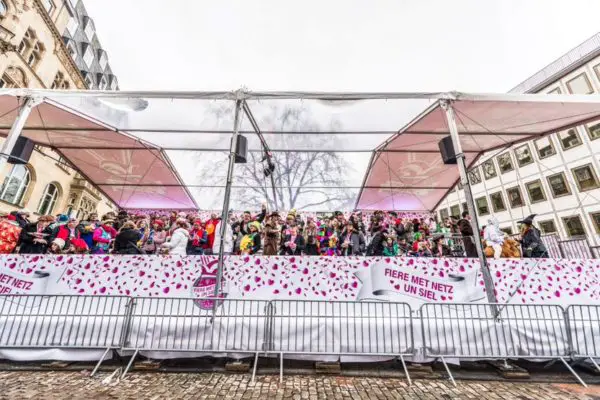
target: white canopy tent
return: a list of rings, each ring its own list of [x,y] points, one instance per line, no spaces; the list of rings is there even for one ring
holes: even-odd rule
[[[229,209],[269,201],[273,208],[323,209],[343,208],[424,211],[432,211],[460,179],[465,188],[468,207],[472,216],[476,216],[466,170],[484,153],[600,119],[600,96],[530,95],[495,95],[454,93],[350,93],[286,92],[136,92],[50,91],[23,89],[0,90],[0,135],[7,136],[0,153],[9,155],[19,134],[55,150],[102,192],[121,208],[168,209],[210,208],[221,205],[224,220]],[[438,146],[439,141],[448,135],[452,137],[459,168],[443,163]],[[235,140],[239,134],[248,138],[248,162],[234,169]],[[475,239],[490,301],[494,303],[493,285],[479,241]],[[262,170],[265,159],[276,166],[268,181]],[[223,245],[221,241],[217,283],[222,269]],[[225,225],[221,225],[221,238],[225,236]],[[474,217],[473,227],[476,232],[479,226]]]
[[[240,102],[239,132],[248,139],[248,164],[238,164],[231,185],[231,208],[243,209],[267,200],[273,208],[293,208],[310,210],[357,209],[381,209],[409,211],[432,211],[459,180],[459,172],[454,166],[443,164],[437,143],[450,132],[442,103],[451,103],[467,164],[472,165],[483,153],[600,118],[600,99],[595,96],[535,95],[478,95],[458,93],[316,93],[294,92],[134,92],[50,91],[23,89],[0,90],[0,135],[7,135],[21,110],[25,120],[20,134],[53,149],[120,207],[132,209],[221,209],[227,181],[227,164],[236,113],[236,101]],[[262,160],[267,150],[276,168],[271,178],[264,177]],[[28,107],[22,107],[26,99],[32,99]]]

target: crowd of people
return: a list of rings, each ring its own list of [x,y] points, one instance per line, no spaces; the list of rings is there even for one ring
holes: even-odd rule
[[[248,211],[239,214],[229,213],[223,245],[225,254],[248,255],[366,256],[463,257],[477,257],[475,238],[468,213],[463,213],[462,219],[450,218],[440,223],[435,216],[415,217],[400,213],[378,211],[364,215],[360,211],[352,213],[334,212],[329,215],[305,215],[292,210],[286,214],[271,212],[264,206],[256,215]],[[155,254],[200,255],[219,254],[221,219],[215,212],[203,218],[200,213],[171,211],[167,213],[121,211],[117,214],[109,213],[101,217],[92,213],[83,220],[63,215],[54,216],[44,215],[30,222],[31,213],[22,209],[0,217],[0,253],[43,254]],[[533,225],[533,215],[522,221],[523,257],[548,257],[538,231]],[[491,256],[500,257],[506,236],[492,218],[480,235],[491,249]]]

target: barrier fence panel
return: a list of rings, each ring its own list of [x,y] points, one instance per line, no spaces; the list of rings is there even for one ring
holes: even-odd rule
[[[133,350],[134,354],[123,374],[125,377],[139,351],[157,352],[252,353],[257,357],[259,352],[263,350],[268,324],[267,311],[269,302],[260,300],[221,299],[161,298],[134,298],[130,324],[123,350]],[[215,300],[218,305],[213,308]]]
[[[376,356],[376,355],[400,357],[409,383],[410,378],[403,358],[414,354],[414,345],[411,307],[405,303],[380,302],[309,301],[273,300],[271,304],[271,346],[268,352],[280,354],[280,379],[282,379],[284,354],[304,354]]]
[[[82,295],[55,295],[51,296],[35,295],[0,295],[0,348],[66,348],[89,349],[106,349],[92,373],[94,374],[110,350],[120,348],[124,329],[127,323],[130,298],[126,297],[92,296]]]
[[[555,234],[549,234],[547,235],[542,235],[542,240],[549,253],[549,257],[556,259],[564,258],[564,255],[562,254],[562,250],[559,243],[559,237]]]
[[[580,237],[578,238],[569,239],[565,240],[561,240],[558,242],[561,249],[562,258],[573,259],[590,259],[594,257],[592,257],[590,245],[586,237]]]
[[[572,343],[572,357],[589,359],[600,372],[600,368],[595,359],[600,358],[600,306],[596,305],[572,305],[567,308],[567,313]]]
[[[477,358],[500,359],[513,358],[548,359],[560,359],[581,383],[585,385],[564,359],[570,352],[570,339],[564,311],[559,305],[531,305],[497,304],[498,311],[496,315],[490,304],[457,304],[427,303],[421,306],[420,312],[425,356],[441,359],[453,383],[454,380],[444,358]]]

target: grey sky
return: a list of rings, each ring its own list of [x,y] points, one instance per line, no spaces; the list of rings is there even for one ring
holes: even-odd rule
[[[143,0],[84,0],[122,90],[231,90],[244,86],[251,90],[379,91],[442,91],[505,92],[598,31],[599,0],[445,0],[306,0],[299,2],[276,0]],[[197,173],[210,159],[206,154],[180,153],[169,155],[186,182],[197,184]],[[345,154],[355,167],[345,177],[356,185],[362,181],[370,153]],[[392,128],[397,130],[422,107],[402,107],[403,121]],[[195,198],[208,199],[206,194]]]
[[[341,0],[292,2],[277,0],[246,1],[224,0],[84,0],[90,14],[94,18],[100,39],[123,89],[195,90],[208,89],[232,89],[243,85],[251,89],[434,91],[445,90],[504,92],[598,31],[597,19],[600,14],[600,1],[594,0],[483,0],[412,0]]]

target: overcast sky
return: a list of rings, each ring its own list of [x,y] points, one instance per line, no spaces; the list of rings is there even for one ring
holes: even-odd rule
[[[493,1],[471,0],[330,0],[293,2],[277,0],[160,0],[84,0],[89,12],[95,22],[99,38],[123,90],[169,90],[233,89],[243,86],[255,90],[328,90],[443,91],[447,90],[505,92],[596,32],[600,13],[600,0],[512,0]]]

